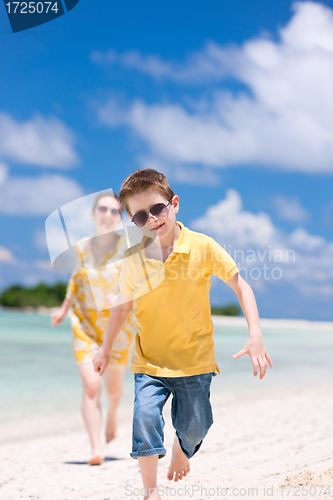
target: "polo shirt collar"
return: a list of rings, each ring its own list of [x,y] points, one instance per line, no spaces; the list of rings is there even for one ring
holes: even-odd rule
[[[181,222],[177,221],[178,226],[181,228],[181,232],[173,251],[175,253],[183,253],[187,254],[190,253],[191,245],[191,238],[189,229],[184,226]]]
[[[177,221],[177,225],[181,228],[181,232],[179,237],[174,247],[173,253],[180,253],[189,254],[191,246],[191,238],[189,229],[184,226],[180,221]],[[140,264],[148,259],[146,255],[145,248],[145,244],[150,238],[144,236],[141,242],[140,247],[140,257],[142,257],[138,259],[138,264]]]

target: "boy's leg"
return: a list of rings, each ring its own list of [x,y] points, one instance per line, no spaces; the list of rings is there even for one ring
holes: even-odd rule
[[[175,482],[182,479],[187,476],[190,471],[190,460],[186,457],[181,448],[177,435],[175,435],[173,445],[172,452],[172,456],[168,472],[167,477],[170,480],[174,479]]]
[[[167,453],[164,447],[164,419],[162,413],[165,404],[171,393],[167,382],[162,378],[150,376],[142,373],[135,373],[135,394],[133,420],[133,426],[132,449],[131,457],[134,458],[157,455],[161,458]]]
[[[173,425],[176,430],[176,435],[170,467],[168,475],[168,479],[172,479],[174,475],[180,479],[184,476],[177,471],[177,464],[181,459],[180,449],[182,450],[184,457],[190,458],[197,452],[213,421],[212,411],[210,401],[210,386],[213,373],[204,374],[186,377],[180,377],[173,380],[172,389],[173,396],[171,413]],[[176,446],[177,440],[180,447]]]
[[[160,499],[157,489],[157,467],[159,456],[157,455],[153,455],[146,457],[138,457],[138,461],[144,489],[144,500],[151,498]]]
[[[164,438],[164,421],[162,413],[163,408],[170,394],[170,390],[167,383],[163,378],[153,377],[140,373],[135,375],[135,394],[133,424],[132,458],[138,459],[146,497],[159,498],[157,492],[157,466],[158,458],[163,457],[166,453],[163,442]]]

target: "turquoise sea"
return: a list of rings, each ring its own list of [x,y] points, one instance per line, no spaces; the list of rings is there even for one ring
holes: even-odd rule
[[[72,354],[70,324],[68,318],[54,329],[50,328],[50,318],[33,313],[0,311],[0,388],[1,394],[0,431],[6,432],[8,425],[15,426],[50,419],[61,419],[70,414],[80,419],[81,383]],[[226,326],[215,326],[216,358],[222,374],[213,378],[212,393],[223,391],[240,395],[250,391],[275,390],[279,388],[298,387],[328,383],[333,379],[333,331],[324,331],[319,328],[307,329],[266,327],[262,328],[267,349],[274,362],[274,370],[268,368],[265,380],[260,380],[253,376],[251,362],[248,355],[236,360],[231,357],[244,346],[248,333],[246,327]],[[133,376],[128,370],[125,380],[125,391],[122,405],[130,407],[133,397]]]

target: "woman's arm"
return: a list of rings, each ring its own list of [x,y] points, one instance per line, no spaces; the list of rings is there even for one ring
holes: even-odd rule
[[[69,298],[65,298],[62,304],[59,309],[56,310],[51,316],[51,327],[55,327],[58,324],[62,322],[67,313],[69,308],[73,305],[73,301]]]
[[[76,300],[77,295],[78,291],[78,285],[76,279],[79,275],[81,271],[82,267],[82,260],[80,250],[80,245],[77,245],[75,255],[75,267],[72,273],[67,286],[66,296],[60,308],[55,311],[51,316],[51,327],[54,327],[58,324],[62,322],[67,313],[69,309],[73,305]]]

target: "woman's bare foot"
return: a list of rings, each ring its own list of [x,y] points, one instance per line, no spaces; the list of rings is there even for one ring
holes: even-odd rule
[[[107,420],[106,431],[105,430],[106,442],[108,443],[112,441],[116,436],[116,423],[115,412],[109,412]]]
[[[88,462],[89,465],[101,465],[103,462],[103,457],[99,455],[96,455],[92,457]]]
[[[98,446],[93,446],[92,449],[91,457],[88,461],[88,464],[91,465],[100,465],[102,464],[104,459],[103,458],[101,450],[102,449]]]
[[[172,451],[172,456],[170,465],[169,470],[167,475],[168,481],[174,479],[175,482],[182,479],[187,476],[190,471],[190,462],[188,458],[184,454],[180,446],[179,441],[177,435],[175,435]]]

